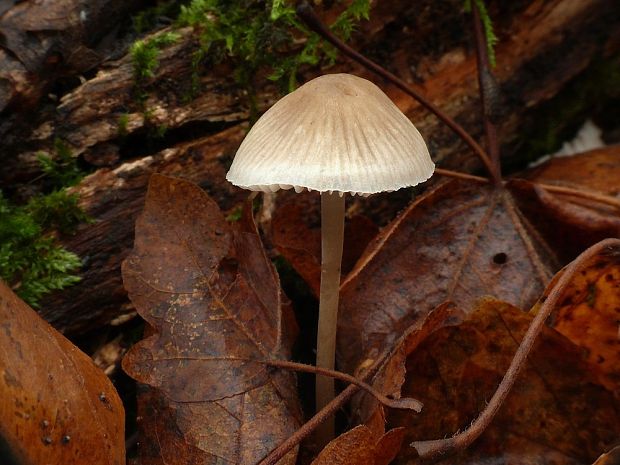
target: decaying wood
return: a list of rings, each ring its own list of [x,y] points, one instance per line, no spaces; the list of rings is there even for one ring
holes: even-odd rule
[[[236,149],[246,131],[247,126],[237,125],[215,135],[198,139],[132,162],[125,163],[114,169],[105,168],[84,179],[75,190],[80,194],[82,207],[95,219],[94,223],[83,225],[76,235],[63,239],[63,245],[83,258],[82,282],[46,300],[42,315],[58,329],[68,333],[74,333],[106,323],[122,314],[131,312],[120,274],[120,265],[130,251],[133,241],[135,219],[142,208],[150,174],[155,172],[184,178],[200,184],[224,209],[231,208],[246,198],[249,192],[236,188],[225,181],[224,177]]]
[[[45,0],[41,1],[20,2],[8,9],[0,8],[0,111],[9,110],[14,113],[24,112],[34,106],[47,88],[60,76],[83,73],[99,64],[105,57],[105,51],[98,48],[105,36],[116,28],[121,20],[143,2],[139,0],[92,0],[85,2],[78,0]]]
[[[0,160],[4,165],[0,183],[15,184],[32,176],[37,170],[35,155],[39,150],[50,150],[57,136],[68,143],[75,155],[80,155],[95,166],[109,165],[86,178],[76,190],[96,223],[83,226],[74,237],[62,239],[66,246],[84,258],[83,282],[46,301],[44,316],[63,331],[76,332],[93,328],[131,310],[122,287],[119,266],[132,244],[134,219],[140,210],[149,173],[156,171],[176,175],[201,183],[228,209],[246,195],[224,183],[224,171],[246,130],[239,123],[248,118],[247,97],[231,78],[231,67],[225,63],[201,74],[198,94],[191,98],[191,56],[196,41],[190,30],[181,30],[179,41],[161,52],[155,79],[136,86],[129,56],[103,66],[96,76],[62,98],[54,116],[31,127],[23,125],[11,134],[20,135],[0,141]],[[498,22],[501,41],[497,50],[498,62],[495,72],[501,89],[500,139],[513,146],[527,112],[557,94],[564,84],[584,70],[597,57],[617,57],[620,51],[619,16],[614,14],[615,0],[555,0],[524,2],[516,14],[507,8]],[[481,129],[473,49],[465,49],[462,42],[449,43],[450,49],[420,47],[428,30],[404,29],[408,21],[417,26],[418,16],[427,17],[436,3],[424,2],[422,13],[406,2],[395,1],[378,4],[370,22],[364,26],[356,47],[373,55],[405,79],[420,86],[425,95],[477,136]],[[417,125],[429,143],[434,158],[447,168],[474,169],[480,166],[471,153],[431,115],[398,90],[374,79]],[[274,84],[259,87],[258,105],[262,110],[279,96]],[[346,71],[373,78],[368,72],[343,59],[327,72]],[[152,142],[148,131],[166,126],[164,138]],[[147,91],[148,98],[142,107],[136,101],[136,90]],[[454,17],[461,15],[460,2],[454,2]],[[385,54],[377,57],[376,49],[388,43]],[[121,116],[127,121],[121,128]]]

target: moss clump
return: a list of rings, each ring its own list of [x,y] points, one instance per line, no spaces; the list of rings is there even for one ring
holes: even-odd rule
[[[216,61],[229,57],[235,62],[235,77],[238,83],[251,92],[253,79],[259,69],[271,69],[270,79],[281,82],[290,92],[297,86],[297,69],[304,64],[317,65],[323,58],[332,63],[336,56],[335,48],[322,42],[318,36],[310,31],[297,19],[292,2],[287,0],[272,0],[267,2],[255,0],[192,0],[189,5],[181,7],[178,24],[184,26],[192,26],[198,31],[200,47],[196,52],[193,65],[197,68],[207,56]],[[353,0],[330,27],[346,41],[360,19],[368,19],[370,4],[369,0]],[[303,36],[307,37],[301,47],[293,53],[290,46]]]
[[[62,289],[79,281],[79,277],[73,274],[80,266],[81,262],[78,256],[57,245],[50,228],[58,221],[62,222],[63,228],[68,227],[64,219],[56,216],[59,212],[69,213],[69,217],[76,219],[82,217],[83,213],[77,206],[77,200],[65,194],[56,193],[49,196],[35,197],[24,206],[18,207],[11,204],[0,192],[0,277],[8,283],[19,296],[32,306],[37,307],[42,297],[51,291]]]
[[[122,138],[126,137],[128,135],[128,131],[129,115],[126,113],[124,113],[119,116],[118,120],[118,124],[117,131],[119,137]]]
[[[153,78],[155,75],[154,73],[159,63],[158,58],[160,50],[164,47],[171,45],[179,40],[179,34],[172,32],[165,32],[154,37],[148,40],[139,40],[133,43],[130,49],[130,53],[133,65],[134,77],[137,84],[140,85],[146,80]]]
[[[77,195],[68,193],[65,187],[77,183],[84,174],[79,168],[67,144],[59,139],[55,141],[53,154],[40,153],[38,157],[43,173],[44,183],[52,192],[34,196],[23,205],[14,205],[0,190],[0,276],[21,298],[34,307],[38,307],[43,296],[55,290],[60,290],[77,282],[81,279],[75,274],[82,263],[78,256],[59,245],[55,237],[57,233],[66,234],[74,232],[78,224],[90,220],[79,206]]]
[[[490,65],[494,67],[496,64],[495,47],[498,41],[498,39],[494,31],[493,25],[487,9],[483,0],[473,0],[479,12],[485,36],[486,41],[487,53]],[[467,12],[471,12],[472,8],[472,0],[465,0],[464,5],[464,10]]]
[[[82,178],[84,174],[77,164],[77,159],[73,156],[69,147],[65,142],[57,138],[54,143],[54,155],[42,152],[37,154],[37,159],[49,185],[55,188],[60,188],[75,185]]]

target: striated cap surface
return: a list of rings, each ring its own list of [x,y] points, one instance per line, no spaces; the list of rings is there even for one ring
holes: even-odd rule
[[[330,74],[313,79],[277,102],[259,119],[246,136],[237,152],[226,179],[235,185],[252,190],[269,191],[292,188],[299,190],[335,191],[368,194],[393,190],[418,184],[428,179],[434,171],[434,166],[422,137],[412,123],[378,87],[369,81],[349,74]]]

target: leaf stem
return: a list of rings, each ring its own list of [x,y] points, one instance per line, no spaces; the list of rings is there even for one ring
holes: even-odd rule
[[[563,195],[568,195],[608,205],[620,210],[620,199],[607,195],[585,190],[551,184],[532,182],[535,186],[539,187],[548,192]],[[479,183],[487,183],[492,182],[487,178],[483,177],[440,168],[435,168],[435,174],[442,176],[473,181]],[[510,180],[505,180],[503,184],[510,182]]]
[[[616,208],[620,210],[620,199],[615,198],[608,195],[600,194],[593,192],[581,190],[563,186],[560,186],[542,183],[533,183],[549,192],[559,194],[568,195],[606,204]]]
[[[499,104],[498,100],[499,90],[489,64],[488,49],[483,29],[478,2],[472,1],[472,9],[473,27],[475,36],[478,78],[484,128],[487,145],[487,150],[492,166],[492,177],[497,187],[501,181],[501,169],[499,144],[497,134],[497,128],[494,121],[497,117]]]
[[[341,409],[360,388],[355,385],[350,385],[330,402],[321,410],[316,413],[311,419],[302,425],[299,429],[283,442],[275,449],[270,452],[265,458],[258,463],[258,465],[274,465],[292,449],[307,437],[327,419]]]
[[[273,359],[275,360],[265,360],[265,364],[279,368],[295,371],[311,373],[325,376],[343,381],[356,386],[367,392],[383,405],[390,408],[401,409],[408,409],[413,410],[418,413],[422,411],[423,403],[413,398],[406,398],[392,399],[385,396],[363,381],[358,379],[351,375],[338,371],[310,365],[284,360]]]
[[[420,93],[404,81],[376,63],[370,60],[337,38],[322,22],[313,9],[305,0],[298,4],[296,11],[298,15],[308,27],[322,37],[347,56],[396,86],[421,104],[434,114],[460,137],[479,157],[496,184],[500,183],[502,178],[497,178],[497,171],[486,152],[458,123],[428,100]]]
[[[414,442],[410,445],[415,448],[422,459],[452,452],[467,447],[482,434],[489,425],[500,408],[524,365],[536,339],[544,325],[546,320],[552,312],[576,273],[580,271],[589,260],[602,251],[616,247],[620,247],[620,239],[605,239],[589,248],[580,255],[575,260],[565,267],[561,276],[547,295],[541,298],[542,304],[530,325],[512,360],[510,365],[495,393],[488,404],[475,421],[463,432],[447,439]]]

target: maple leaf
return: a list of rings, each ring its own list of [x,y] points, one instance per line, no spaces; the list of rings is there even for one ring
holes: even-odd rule
[[[135,379],[157,389],[165,398],[159,408],[174,423],[176,430],[158,438],[157,448],[167,455],[181,440],[193,451],[184,455],[184,463],[219,463],[223,460],[232,463],[247,464],[256,462],[297,428],[301,416],[297,398],[295,378],[291,373],[268,367],[259,360],[289,357],[290,341],[282,336],[289,333],[283,311],[278,277],[265,253],[248,208],[236,231],[226,222],[217,205],[198,186],[186,181],[154,175],[149,185],[144,212],[137,221],[134,251],[123,264],[123,279],[131,299],[140,314],[156,332],[134,346],[123,361],[123,367]],[[295,453],[286,456],[282,463],[294,463]]]
[[[522,308],[529,308],[536,300],[558,266],[553,253],[516,207],[514,197],[504,188],[478,184],[465,180],[450,180],[434,188],[415,201],[383,230],[369,246],[353,270],[342,283],[338,333],[338,352],[341,369],[353,372],[365,358],[375,359],[385,347],[391,347],[411,324],[445,301],[454,301],[462,311],[470,311],[481,296],[490,295]]]

